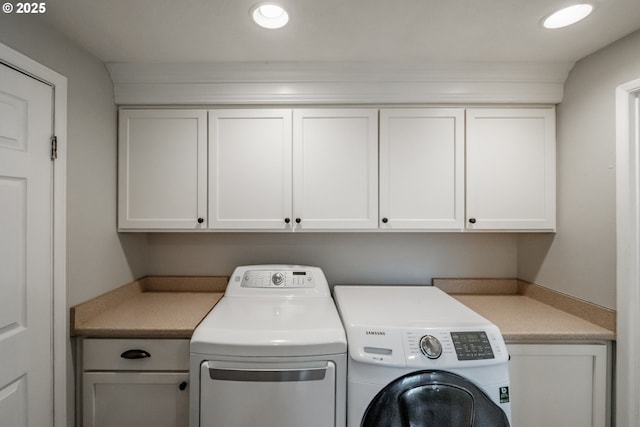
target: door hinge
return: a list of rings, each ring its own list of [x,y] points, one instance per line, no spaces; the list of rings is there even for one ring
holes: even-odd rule
[[[51,139],[51,160],[56,160],[57,158],[57,152],[58,146],[57,137],[55,136],[54,135]]]

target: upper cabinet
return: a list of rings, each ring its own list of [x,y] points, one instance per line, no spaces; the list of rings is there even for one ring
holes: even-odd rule
[[[211,230],[320,231],[324,230],[439,231],[555,231],[555,110],[551,108],[355,108],[291,109],[245,108],[201,110],[179,109],[121,109],[119,128],[119,230]]]
[[[555,110],[551,108],[523,108],[513,109],[479,108],[467,110],[466,149],[466,212],[467,228],[474,230],[532,230],[555,231]]]
[[[337,229],[377,229],[378,212],[378,126],[376,109],[302,109],[293,111],[293,208],[295,227],[304,230]]]
[[[231,109],[233,110],[209,110],[209,227],[215,229],[310,230],[377,228],[377,110],[361,109]]]
[[[384,109],[380,111],[380,228],[385,229],[432,229],[459,230],[464,227],[464,109],[407,109]]]
[[[133,109],[121,109],[119,117],[118,180],[118,225],[120,229],[194,229],[206,227],[207,173],[206,153],[207,147],[207,123],[206,112],[198,110],[162,109],[145,110]]]
[[[283,230],[291,228],[292,192],[292,134],[291,129],[292,111],[287,109],[228,109],[228,110],[209,110],[209,227],[213,229],[250,229]]]

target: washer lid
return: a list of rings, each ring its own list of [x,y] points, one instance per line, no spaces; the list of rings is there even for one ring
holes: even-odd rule
[[[491,325],[490,321],[478,314],[438,288],[431,286],[345,286],[339,285],[334,288],[335,299],[346,328],[353,326],[378,326],[404,328],[425,326],[432,327],[480,326]]]
[[[333,301],[330,297],[314,298],[233,297],[224,296],[195,330],[191,340],[191,352],[209,355],[238,356],[309,356],[346,353],[347,347],[346,336]]]

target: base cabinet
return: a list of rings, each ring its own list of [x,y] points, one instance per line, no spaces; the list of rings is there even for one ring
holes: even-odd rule
[[[510,372],[512,417],[512,426],[519,427],[561,426],[584,427],[603,427],[611,425],[610,418],[608,387],[608,364],[610,344],[508,344],[510,359]]]
[[[82,405],[81,426],[86,427],[127,427],[142,426],[165,427],[188,427],[188,396],[189,374],[188,370],[189,340],[136,339],[84,339],[82,346]]]
[[[83,427],[145,426],[164,427],[188,427],[188,394],[185,390],[188,382],[188,373],[118,372],[101,372],[99,373],[84,373],[83,378],[84,400],[83,404],[84,412]]]

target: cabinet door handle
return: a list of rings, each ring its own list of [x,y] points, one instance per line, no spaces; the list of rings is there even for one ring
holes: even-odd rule
[[[469,218],[469,223],[474,224],[476,223],[476,218]]]
[[[288,217],[284,219],[284,221],[287,225],[288,224],[290,223],[290,217],[289,219]]]
[[[201,217],[197,219],[197,221],[200,225],[201,224],[204,222],[204,218],[201,218]]]
[[[301,218],[297,218],[296,217],[295,222],[299,224],[300,222],[301,224]]]
[[[384,217],[383,219],[382,217],[382,222],[386,224],[387,222],[388,224],[388,218]]]
[[[140,359],[149,358],[152,356],[148,352],[143,350],[137,349],[133,349],[125,351],[121,355],[121,357],[127,359]]]
[[[183,391],[187,388],[188,383],[185,381],[184,381],[179,384],[179,388],[182,392]]]

